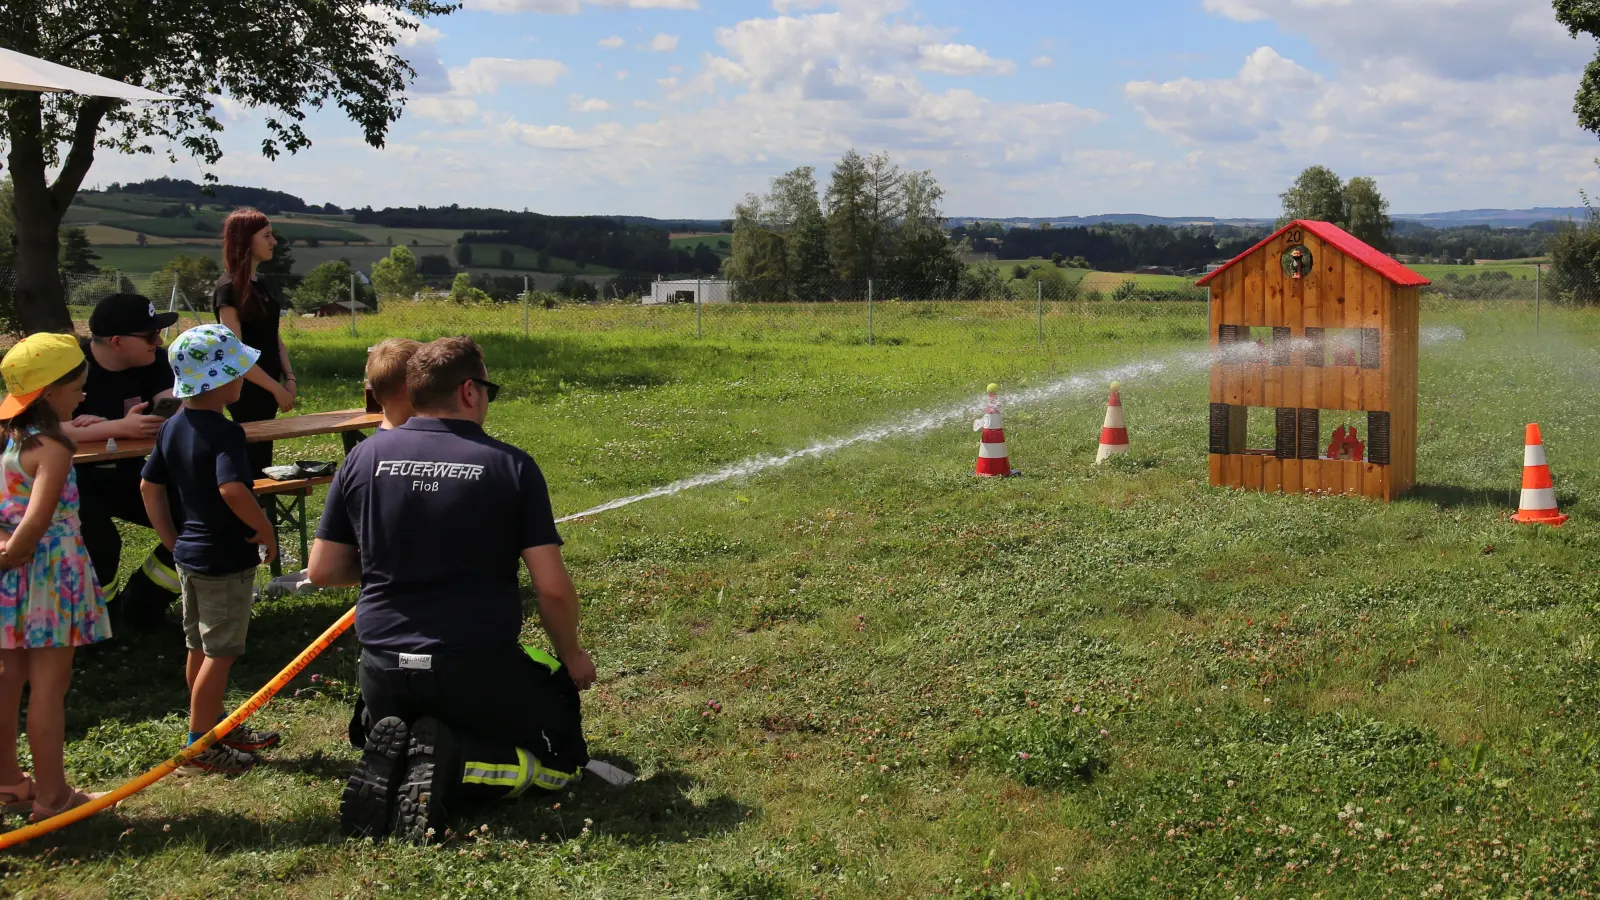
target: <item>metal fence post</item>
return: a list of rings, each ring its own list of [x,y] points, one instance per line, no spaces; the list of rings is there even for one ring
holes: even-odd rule
[[[352,337],[357,337],[356,307],[357,299],[356,275],[353,272],[350,278],[350,333]]]
[[[179,286],[175,277],[169,300],[169,304],[167,312],[177,312],[177,302],[179,295]],[[169,336],[172,328],[170,327],[163,331],[163,338]]]
[[[1542,264],[1536,264],[1536,294],[1535,298],[1536,302],[1535,313],[1535,337],[1539,336],[1542,300]]]
[[[1044,345],[1043,314],[1042,280],[1036,283],[1037,309],[1037,337],[1039,349],[1042,349]]]
[[[524,274],[524,290],[522,296],[522,301],[524,317],[524,338],[530,337],[530,303],[531,301],[529,283],[529,277]]]
[[[873,290],[874,286],[872,278],[867,280],[867,320],[868,342],[869,346],[873,345],[874,341],[873,324]]]
[[[703,311],[702,283],[697,278],[696,285],[695,298],[697,338],[703,338],[703,323],[702,319]]]

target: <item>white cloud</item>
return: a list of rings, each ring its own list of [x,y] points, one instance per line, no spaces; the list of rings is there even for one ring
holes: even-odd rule
[[[619,70],[614,74],[617,81],[624,81],[629,77],[630,73],[628,70]]]
[[[1484,80],[1508,74],[1545,75],[1581,68],[1593,54],[1593,47],[1571,39],[1543,0],[1205,0],[1205,9],[1240,22],[1272,21],[1285,31],[1304,34],[1321,54],[1346,66],[1401,61],[1434,75],[1465,80]]]
[[[418,92],[435,92],[448,89],[448,77],[436,45],[445,36],[441,30],[406,12],[367,5],[362,11],[371,19],[386,24],[396,39],[394,53],[410,65],[416,73],[411,88]]]
[[[1251,141],[1265,130],[1281,126],[1280,115],[1297,113],[1306,99],[1305,92],[1316,89],[1321,78],[1266,46],[1252,53],[1234,78],[1199,81],[1184,78],[1163,83],[1136,82],[1125,85],[1125,96],[1142,115],[1149,127],[1172,135],[1187,143]]]
[[[466,124],[474,119],[479,109],[475,101],[469,98],[440,95],[421,95],[409,99],[406,105],[406,111],[421,118],[446,124],[457,125]]]
[[[449,69],[449,79],[452,93],[463,95],[495,94],[502,84],[527,84],[545,86],[553,84],[569,71],[560,61],[541,59],[514,59],[490,57],[478,57],[470,60],[466,66]]]
[[[796,164],[826,164],[846,149],[889,150],[907,167],[931,168],[951,179],[955,170],[979,170],[981,180],[1024,177],[1026,173],[1081,165],[1067,150],[1105,115],[1067,103],[998,103],[968,89],[930,90],[919,78],[927,70],[965,74],[1014,72],[1014,64],[994,59],[976,48],[950,43],[951,31],[893,19],[902,0],[845,0],[836,11],[742,21],[715,33],[722,54],[705,56],[699,70],[686,76],[657,78],[668,106],[634,99],[633,108],[660,112],[656,120],[624,128],[608,124],[589,130],[509,122],[496,126],[521,144],[548,149],[586,148],[583,170],[569,176],[624,186],[670,183],[727,193],[731,173],[770,173]],[[789,0],[781,5],[790,10],[824,5],[818,0]]]
[[[1322,76],[1264,46],[1250,55],[1233,78],[1129,83],[1123,93],[1150,127],[1193,149],[1188,161],[1203,176],[1253,192],[1269,204],[1271,193],[1307,164],[1323,163],[1346,176],[1376,176],[1399,211],[1422,212],[1462,202],[1437,199],[1471,185],[1477,195],[1493,191],[1504,205],[1529,205],[1537,195],[1548,199],[1551,184],[1569,184],[1575,200],[1577,186],[1592,177],[1593,138],[1577,130],[1569,104],[1580,70],[1536,76],[1520,69],[1458,77],[1405,59],[1367,59]],[[1212,0],[1208,5],[1240,18],[1267,13],[1252,0]]]
[[[575,15],[580,12],[580,0],[465,0],[465,8],[472,10],[506,14],[526,12],[563,15]],[[698,0],[582,0],[586,5],[609,8],[678,10],[696,10],[700,8]]]
[[[1029,64],[1034,68],[1052,68],[1055,64],[1053,58],[1047,55],[1041,55],[1033,58]]]
[[[618,49],[624,47],[626,42],[621,36],[609,36],[597,42],[598,46],[604,49]]]
[[[596,98],[585,98],[580,95],[574,94],[567,97],[568,108],[575,112],[582,113],[592,113],[609,111],[613,108],[610,103],[602,99]]]
[[[988,53],[970,45],[948,43],[921,47],[918,67],[923,70],[955,75],[1001,74],[1006,75],[1015,73],[1016,67],[1012,61],[993,59]]]
[[[671,52],[676,50],[680,39],[676,36],[663,33],[658,33],[649,43],[649,49],[654,52]]]
[[[470,10],[503,13],[531,12],[548,14],[575,15],[580,11],[580,0],[465,0],[465,7]]]

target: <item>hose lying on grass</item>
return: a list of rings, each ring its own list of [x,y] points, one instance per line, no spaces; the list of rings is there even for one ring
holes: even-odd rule
[[[148,772],[97,799],[43,821],[0,835],[0,850],[4,850],[89,817],[145,789],[206,750],[264,706],[314,659],[344,633],[354,622],[355,613],[352,607],[270,681],[241,706],[194,743]]]

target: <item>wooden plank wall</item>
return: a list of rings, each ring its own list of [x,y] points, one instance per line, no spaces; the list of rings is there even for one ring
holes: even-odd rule
[[[1417,484],[1416,456],[1418,433],[1418,384],[1420,325],[1420,288],[1410,287],[1394,289],[1392,334],[1394,361],[1387,371],[1389,379],[1388,391],[1389,409],[1391,413],[1391,463],[1385,499],[1394,499]]]
[[[1392,412],[1391,465],[1381,466],[1360,461],[1312,460],[1279,460],[1269,453],[1242,449],[1243,414],[1231,423],[1230,454],[1213,454],[1209,462],[1211,484],[1268,491],[1349,493],[1387,501],[1415,484],[1415,467],[1420,290],[1397,287],[1366,266],[1348,257],[1306,232],[1301,239],[1315,261],[1304,279],[1286,277],[1279,261],[1291,245],[1286,234],[1221,275],[1211,284],[1211,347],[1218,350],[1218,325],[1233,324],[1255,328],[1288,327],[1293,339],[1303,340],[1306,328],[1376,329],[1380,334],[1381,367],[1339,366],[1305,367],[1305,351],[1297,348],[1288,367],[1234,358],[1212,365],[1210,399],[1237,407],[1304,408],[1355,413],[1375,410]],[[1355,425],[1367,440],[1365,416],[1323,416],[1325,423]]]

